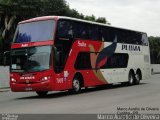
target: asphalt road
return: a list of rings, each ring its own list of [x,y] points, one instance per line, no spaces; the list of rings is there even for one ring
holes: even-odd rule
[[[133,109],[139,112],[150,113],[160,113],[160,74],[155,74],[157,75],[151,75],[153,76],[149,79],[141,81],[140,85],[133,86],[127,87],[129,86],[114,85],[116,86],[108,86],[100,88],[93,88],[86,90],[82,90],[82,93],[77,95],[70,95],[66,92],[51,92],[47,97],[43,98],[38,97],[35,93],[14,93],[10,91],[2,92],[0,92],[0,113],[31,114],[66,114],[82,114],[113,113],[117,113],[117,111],[122,112],[128,112],[133,111]],[[129,111],[129,107],[131,108]]]

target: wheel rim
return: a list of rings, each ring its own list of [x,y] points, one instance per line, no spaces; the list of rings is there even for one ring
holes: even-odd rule
[[[75,91],[78,92],[80,88],[80,84],[79,80],[76,80],[76,78],[73,82],[73,86]]]
[[[138,74],[136,74],[136,80],[139,81],[140,79],[140,75]]]
[[[140,75],[141,74],[136,74],[136,83],[134,84],[139,84],[140,82],[140,78],[141,80]]]
[[[130,80],[129,81],[131,85],[133,84],[134,80],[132,74],[130,74]]]

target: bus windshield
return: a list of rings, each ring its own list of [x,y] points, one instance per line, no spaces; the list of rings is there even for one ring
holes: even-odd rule
[[[53,40],[54,36],[54,31],[55,21],[53,20],[47,20],[43,21],[39,21],[27,23],[19,24],[16,31],[14,39],[14,43],[19,43],[30,42],[45,41],[49,40]]]
[[[53,47],[49,46],[41,46],[39,47],[35,47],[19,49],[15,49],[11,51],[11,72],[32,72],[48,70],[50,68],[51,64],[51,48]]]

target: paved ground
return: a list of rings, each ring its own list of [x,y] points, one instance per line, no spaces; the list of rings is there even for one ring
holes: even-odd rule
[[[67,92],[58,92],[54,93],[54,92],[50,93],[47,98],[40,98],[34,93],[14,93],[10,91],[8,91],[0,92],[0,113],[17,113],[15,114],[23,113],[27,114],[31,113],[32,114],[36,113],[40,114],[45,113],[49,113],[53,114],[60,113],[79,113],[86,113],[84,114],[91,113],[115,113],[118,111],[117,108],[124,108],[123,110],[119,110],[119,112],[128,112],[133,111],[133,107],[136,111],[140,112],[149,113],[160,113],[160,74],[155,74],[157,75],[152,75],[152,77],[151,78],[147,80],[143,80],[140,85],[130,87],[118,85],[114,86],[110,86],[99,88],[92,88],[88,90],[83,90],[81,94],[75,95],[70,95],[69,96]],[[128,110],[129,106],[132,110]],[[144,108],[143,111],[139,109]],[[126,107],[128,109],[125,111]]]

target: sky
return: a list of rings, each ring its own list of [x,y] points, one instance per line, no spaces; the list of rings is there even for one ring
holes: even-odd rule
[[[105,17],[107,21],[111,23],[112,27],[113,26],[130,29],[140,31],[145,32],[149,35],[147,36],[160,36],[160,0],[66,0],[70,7],[70,8],[75,9],[80,13],[82,13],[85,15],[94,15],[97,17]]]

